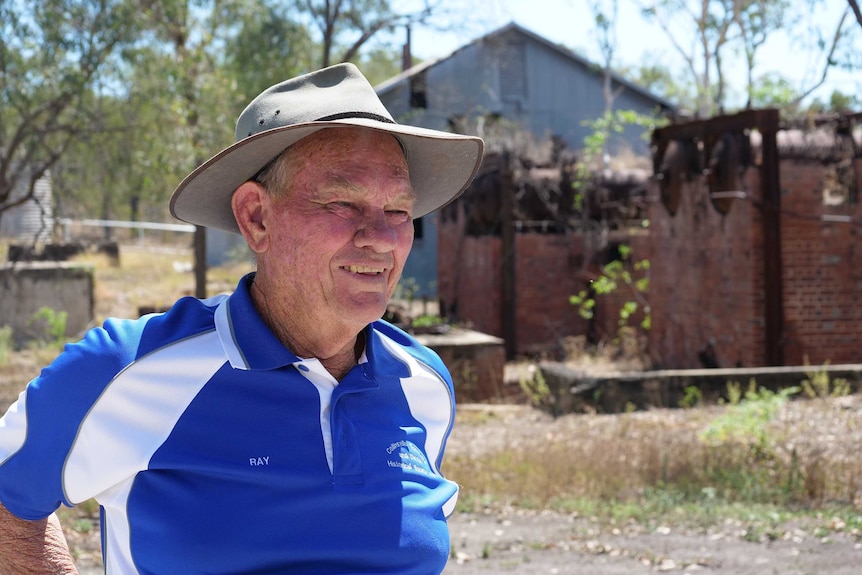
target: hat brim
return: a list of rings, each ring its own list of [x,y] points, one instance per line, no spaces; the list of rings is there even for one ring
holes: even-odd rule
[[[414,208],[414,219],[439,209],[457,198],[469,185],[479,168],[482,160],[483,141],[476,137],[459,135],[400,124],[392,124],[364,118],[350,118],[330,121],[296,124],[261,132],[243,139],[218,153],[188,175],[171,195],[170,210],[173,216],[186,222],[236,233],[240,233],[231,208],[231,198],[236,188],[251,178],[284,150],[301,139],[325,128],[363,127],[390,133],[400,141],[405,151],[412,186],[417,198]]]

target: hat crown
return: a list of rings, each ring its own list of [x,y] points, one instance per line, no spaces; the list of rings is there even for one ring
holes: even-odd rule
[[[353,64],[343,63],[291,79],[272,86],[255,98],[239,116],[236,127],[236,141],[269,130],[306,122],[327,121],[349,118],[367,118],[389,123],[394,121],[369,82]]]

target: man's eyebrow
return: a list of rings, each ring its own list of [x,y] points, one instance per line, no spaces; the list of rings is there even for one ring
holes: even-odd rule
[[[367,195],[366,191],[362,188],[354,183],[349,177],[341,175],[330,175],[330,181],[339,189],[338,191],[330,188],[319,188],[318,192],[320,196],[331,195],[335,195],[346,190],[353,195],[360,197]],[[406,189],[395,196],[394,201],[405,200],[416,202],[418,197],[411,184]],[[409,176],[405,170],[403,175],[404,179],[410,184]]]

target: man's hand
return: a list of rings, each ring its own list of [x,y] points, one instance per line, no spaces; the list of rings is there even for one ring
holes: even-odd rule
[[[13,515],[0,503],[0,575],[77,575],[78,571],[75,566],[59,521],[55,514],[38,521],[23,520]]]

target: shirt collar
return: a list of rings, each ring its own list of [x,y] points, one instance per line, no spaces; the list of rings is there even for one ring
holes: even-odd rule
[[[251,298],[250,289],[255,273],[250,273],[241,279],[234,293],[221,302],[216,311],[216,329],[225,352],[232,366],[237,369],[266,370],[275,369],[300,361],[296,355],[284,346],[267,325],[255,307]]]
[[[233,294],[221,302],[216,311],[215,321],[217,333],[232,367],[247,370],[271,370],[302,362],[301,358],[284,346],[265,322],[254,305],[250,291],[254,276],[254,271],[241,278]],[[392,352],[391,347],[414,343],[403,333],[382,321],[376,321],[365,328],[365,349],[358,363],[373,376],[390,376],[405,377],[412,371],[403,357],[399,358]],[[378,330],[383,329],[387,336]]]

